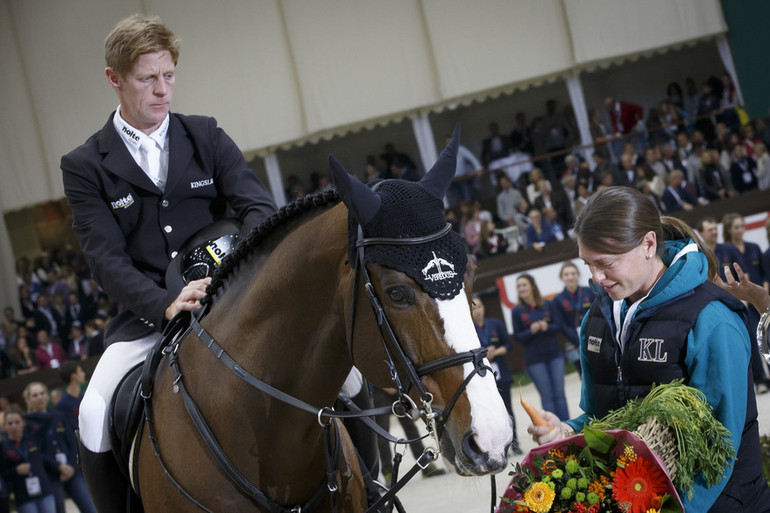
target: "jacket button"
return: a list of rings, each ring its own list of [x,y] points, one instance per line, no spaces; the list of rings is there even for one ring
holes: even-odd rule
[[[172,259],[176,257],[177,253],[177,251],[173,251],[170,256],[171,256]]]
[[[173,229],[172,226],[168,225],[167,225],[163,228],[166,233],[171,233]]]
[[[167,199],[163,199],[161,203],[162,206],[164,207],[168,207],[169,203]]]

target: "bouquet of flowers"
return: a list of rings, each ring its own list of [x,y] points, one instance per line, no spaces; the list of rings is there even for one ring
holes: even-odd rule
[[[587,427],[582,434],[559,440],[533,449],[520,464],[516,464],[512,479],[496,509],[497,513],[527,512],[536,513],[554,512],[587,513],[623,512],[628,513],[671,513],[684,511],[680,499],[660,460],[639,436],[624,430],[602,431]]]
[[[711,408],[702,392],[676,380],[669,383],[655,386],[647,396],[633,400],[599,420],[595,419],[580,434],[534,448],[520,464],[516,464],[513,476],[497,509],[497,513],[524,512],[542,513],[549,512],[600,513],[604,512],[647,513],[681,512],[683,508],[677,489],[691,498],[695,479],[699,475],[707,487],[723,480],[735,454],[728,430],[714,416]],[[538,426],[545,422],[530,404],[522,399],[522,404]]]

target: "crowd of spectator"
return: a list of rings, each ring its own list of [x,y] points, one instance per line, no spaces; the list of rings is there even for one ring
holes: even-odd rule
[[[81,256],[74,251],[62,250],[41,255],[33,260],[26,257],[19,258],[16,263],[16,273],[21,311],[17,312],[13,306],[5,306],[0,324],[0,379],[37,371],[41,369],[58,368],[68,360],[78,361],[101,354],[103,350],[103,333],[105,325],[115,313],[116,305],[100,289],[92,278]]]
[[[570,237],[573,220],[590,195],[602,188],[613,185],[635,187],[649,197],[661,213],[669,215],[757,189],[770,189],[770,127],[765,119],[749,120],[737,100],[735,88],[727,73],[720,78],[711,77],[703,82],[699,92],[692,77],[687,79],[683,89],[676,81],[668,85],[665,96],[656,107],[645,110],[641,105],[607,96],[602,106],[589,109],[590,129],[594,141],[590,161],[586,160],[571,105],[559,111],[554,100],[547,101],[545,113],[528,123],[524,113],[517,113],[513,130],[505,135],[497,122],[490,123],[488,136],[483,140],[480,160],[483,166],[458,165],[454,189],[463,193],[448,196],[447,218],[465,239],[470,252],[481,258],[520,248],[540,250],[548,243]],[[484,196],[481,188],[472,185],[487,177],[496,190],[495,203]]]

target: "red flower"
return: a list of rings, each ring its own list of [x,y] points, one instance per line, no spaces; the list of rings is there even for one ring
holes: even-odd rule
[[[667,492],[666,476],[662,470],[652,462],[643,458],[637,458],[636,460],[627,464],[625,468],[618,468],[613,481],[612,494],[615,500],[621,505],[631,504],[626,513],[644,513],[649,509],[654,498]]]

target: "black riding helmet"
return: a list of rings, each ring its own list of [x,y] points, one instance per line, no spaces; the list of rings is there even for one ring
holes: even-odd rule
[[[237,243],[240,223],[233,219],[222,219],[198,231],[186,241],[168,265],[165,277],[167,290],[178,294],[185,285],[192,281],[212,276],[226,255],[233,251]]]

